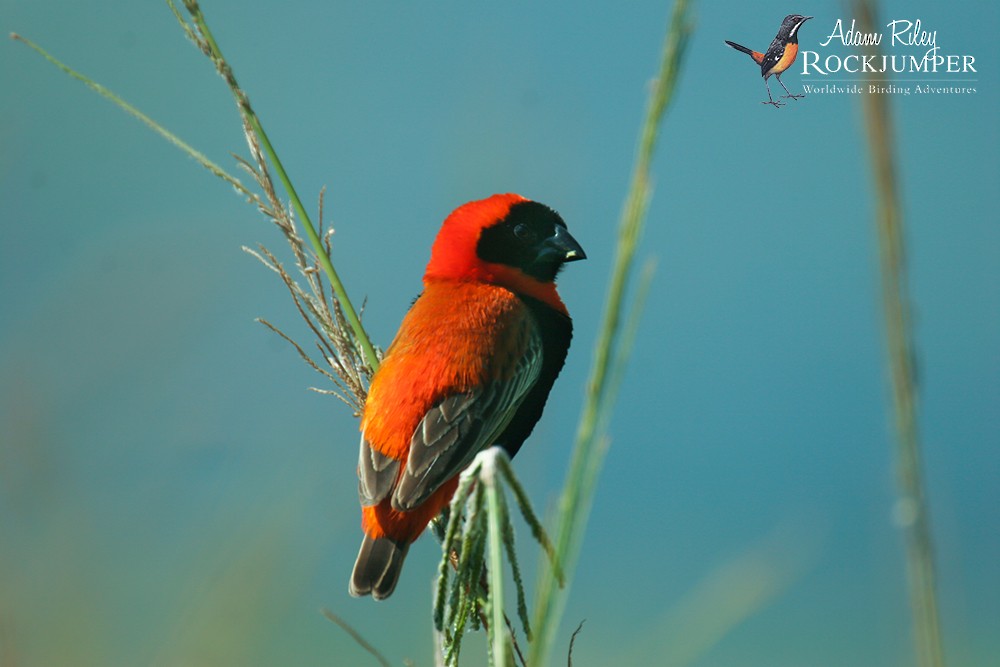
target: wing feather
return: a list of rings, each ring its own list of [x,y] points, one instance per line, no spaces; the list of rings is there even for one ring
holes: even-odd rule
[[[442,484],[464,469],[479,452],[495,444],[538,379],[542,368],[542,339],[531,319],[526,317],[519,333],[523,339],[522,353],[511,355],[512,371],[496,373],[500,379],[464,392],[443,397],[427,412],[412,436],[406,465],[392,494],[392,504],[395,509],[405,511],[420,505]]]
[[[378,504],[391,492],[399,470],[400,461],[387,456],[372,448],[366,438],[362,435],[358,468],[359,486],[359,497],[362,506],[372,506]]]

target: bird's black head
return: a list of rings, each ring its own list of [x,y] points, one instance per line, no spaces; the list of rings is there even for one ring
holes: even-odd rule
[[[478,257],[485,262],[496,263],[519,269],[525,274],[542,282],[552,282],[564,263],[587,258],[583,249],[569,233],[563,219],[552,209],[538,202],[523,200],[513,204],[503,218],[483,229],[479,237],[476,250]]]
[[[778,34],[783,36],[787,39],[797,41],[797,32],[803,23],[814,17],[795,14],[785,16]]]

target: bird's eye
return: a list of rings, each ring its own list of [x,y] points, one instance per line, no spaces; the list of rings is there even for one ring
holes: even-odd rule
[[[523,223],[515,226],[513,230],[515,236],[520,240],[526,242],[530,242],[534,241],[536,236],[533,230]]]

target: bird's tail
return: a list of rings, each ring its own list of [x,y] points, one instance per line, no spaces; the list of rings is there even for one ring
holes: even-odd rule
[[[385,599],[391,595],[397,583],[405,557],[409,547],[409,543],[400,543],[388,538],[375,538],[365,535],[354,568],[348,589],[352,596],[359,597],[371,594],[375,600]]]
[[[760,64],[763,59],[764,54],[752,50],[744,46],[728,40],[724,40],[726,44],[735,49],[748,55],[756,62]]]

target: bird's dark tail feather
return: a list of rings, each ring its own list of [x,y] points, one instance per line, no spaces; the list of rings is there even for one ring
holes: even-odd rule
[[[747,54],[753,57],[753,51],[746,47],[731,41],[725,39],[725,43],[731,47],[737,50]]]
[[[362,543],[354,568],[348,590],[352,596],[359,597],[371,594],[375,600],[385,599],[391,595],[396,586],[409,545],[405,543],[401,544],[387,538],[374,539],[366,534]]]

